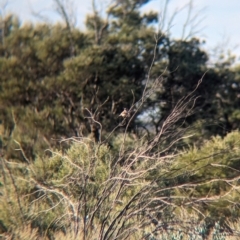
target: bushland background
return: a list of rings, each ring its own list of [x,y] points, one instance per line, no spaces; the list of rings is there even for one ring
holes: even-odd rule
[[[104,14],[98,10],[97,4],[93,1],[93,12],[85,18],[86,31],[81,31],[76,27],[67,1],[55,0],[56,10],[64,21],[57,23],[26,23],[22,25],[17,15],[0,15],[0,146],[1,150],[0,175],[0,238],[5,239],[238,239],[240,232],[239,226],[240,132],[240,67],[231,54],[217,55],[214,62],[210,61],[209,53],[203,49],[204,44],[193,30],[193,23],[198,24],[197,16],[191,14],[192,0],[186,6],[189,12],[181,39],[174,39],[170,33],[172,18],[163,26],[164,18],[159,19],[159,14],[155,12],[142,13],[140,9],[150,1],[129,0],[113,1]],[[118,117],[125,107],[130,111],[127,118]]]

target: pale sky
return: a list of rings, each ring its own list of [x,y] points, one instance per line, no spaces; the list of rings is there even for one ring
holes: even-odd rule
[[[205,47],[209,53],[213,53],[215,49],[219,50],[223,49],[226,53],[229,49],[240,61],[240,0],[192,0],[193,4],[193,9],[190,23],[193,25],[202,19],[201,23],[197,25],[196,31],[200,30],[194,35],[206,41]],[[54,0],[0,0],[1,15],[5,15],[10,12],[16,13],[20,18],[23,23],[30,20],[36,22],[41,20],[38,18],[34,17],[33,11],[41,14],[44,18],[51,22],[60,21],[59,17],[54,9]],[[92,9],[92,0],[61,0],[64,2],[73,10],[76,17],[77,26],[82,30],[84,30],[84,21],[86,14],[91,13]],[[186,21],[188,14],[188,9],[184,8],[181,12],[177,14],[172,23],[170,30],[173,37],[178,38],[182,36],[184,22]],[[176,9],[179,9],[189,2],[189,0],[169,0],[167,18],[167,23]],[[164,4],[166,0],[153,0],[144,7],[143,11],[153,10],[161,13],[163,10]],[[111,0],[95,0],[98,5],[98,10],[104,12]],[[5,2],[9,2],[7,6],[4,10],[2,7]],[[188,33],[189,28],[186,28],[185,37]],[[197,17],[193,16],[197,13]]]

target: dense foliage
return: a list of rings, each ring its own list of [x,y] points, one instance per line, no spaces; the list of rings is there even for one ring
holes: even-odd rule
[[[1,161],[1,188],[0,206],[1,232],[9,232],[2,236],[12,236],[12,239],[36,239],[40,236],[47,236],[52,239],[80,239],[169,239],[174,236],[178,239],[194,237],[198,239],[204,239],[215,234],[217,239],[224,239],[229,235],[238,235],[239,228],[233,227],[235,222],[239,222],[239,167],[240,163],[239,158],[239,131],[228,134],[224,139],[217,137],[207,142],[199,149],[192,147],[176,156],[172,154],[161,156],[161,152],[167,150],[160,147],[151,152],[153,145],[134,140],[131,135],[120,135],[113,141],[115,148],[104,145],[96,144],[89,139],[69,139],[71,146],[66,152],[51,151],[51,156],[37,157],[33,163],[16,163],[3,159]],[[123,143],[125,149],[121,156],[115,150],[119,151]]]
[[[210,66],[208,53],[202,50],[203,43],[196,37],[189,39],[175,39],[160,30],[156,33],[155,24],[158,20],[157,14],[153,12],[141,14],[140,9],[150,0],[122,0],[108,7],[106,20],[95,11],[86,18],[86,31],[82,31],[68,24],[21,24],[16,16],[11,15],[1,19],[0,44],[0,171],[0,234],[11,239],[38,239],[46,237],[50,239],[74,239],[80,237],[84,239],[171,239],[183,239],[205,239],[210,236],[223,240],[228,235],[239,235],[236,225],[239,221],[239,143],[240,67],[232,64],[232,59],[221,60]],[[123,118],[118,116],[124,108],[130,109],[129,117]]]

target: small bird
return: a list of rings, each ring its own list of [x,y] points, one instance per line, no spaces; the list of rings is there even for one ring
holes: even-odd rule
[[[129,113],[127,109],[125,107],[123,111],[119,116],[120,118],[120,116],[124,118],[125,118],[129,117]]]

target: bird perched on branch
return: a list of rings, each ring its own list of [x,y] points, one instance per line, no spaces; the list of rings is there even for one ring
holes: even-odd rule
[[[120,116],[124,118],[125,118],[129,117],[129,113],[127,109],[125,107],[123,111],[119,116],[120,118]]]

